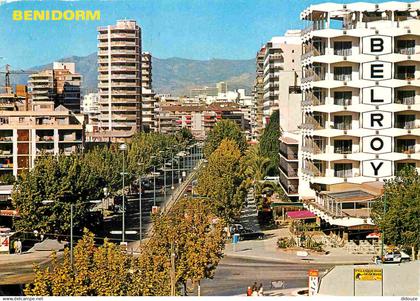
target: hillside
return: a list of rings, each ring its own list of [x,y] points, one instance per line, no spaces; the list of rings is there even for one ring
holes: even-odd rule
[[[255,64],[254,59],[246,60],[234,60],[214,59],[205,61],[201,60],[194,60],[179,58],[171,58],[165,59],[153,58],[152,64],[153,86],[154,90],[158,93],[170,93],[173,95],[189,95],[189,90],[194,87],[209,86],[213,86],[220,81],[226,81],[229,89],[245,88],[249,93],[252,89],[254,80]],[[97,86],[97,57],[95,52],[85,57],[74,56],[57,60],[61,61],[75,62],[77,71],[83,75],[83,92],[88,92],[95,91]],[[23,84],[28,80],[26,75],[11,76],[12,84]],[[50,68],[52,64],[28,68],[31,70],[40,70]],[[3,85],[4,80],[2,77],[0,81]]]

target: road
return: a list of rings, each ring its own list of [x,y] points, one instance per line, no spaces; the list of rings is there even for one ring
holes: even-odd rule
[[[146,237],[146,233],[151,223],[151,216],[152,206],[163,206],[165,200],[163,191],[164,183],[164,177],[162,173],[156,177],[155,202],[153,197],[154,191],[152,187],[145,190],[142,194],[142,230],[143,238]],[[127,234],[125,238],[127,242],[139,241],[139,228],[140,224],[139,219],[139,195],[137,194],[127,195],[126,202],[125,227],[127,231],[137,231],[137,234]],[[121,234],[115,235],[108,233],[113,230],[121,230],[122,224],[122,214],[120,214],[105,222],[105,231],[104,236],[108,237],[111,241],[118,242],[121,240]],[[172,175],[171,171],[166,171],[166,192],[167,190],[166,200],[168,200],[173,192],[179,187],[179,176],[177,168]],[[198,156],[192,161],[186,161],[185,166],[181,166],[181,172],[183,170],[190,174],[192,168],[199,160]],[[171,189],[172,183],[173,183],[174,190]],[[153,185],[153,180],[150,181]]]
[[[281,280],[286,282],[286,288],[295,288],[306,287],[308,282],[308,278],[307,274],[309,269],[319,269],[320,273],[326,271],[332,265],[308,264],[303,263],[301,264],[285,263],[225,257],[221,261],[216,271],[214,279],[206,279],[201,282],[201,292],[203,296],[231,296],[245,294],[247,287],[252,286],[253,282],[262,283],[266,292],[270,287],[271,281],[277,281]]]

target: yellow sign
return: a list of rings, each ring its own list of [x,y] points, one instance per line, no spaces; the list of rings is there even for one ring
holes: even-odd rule
[[[355,281],[381,281],[382,279],[382,269],[377,269],[361,268],[357,268],[355,269],[354,270],[354,277]]]

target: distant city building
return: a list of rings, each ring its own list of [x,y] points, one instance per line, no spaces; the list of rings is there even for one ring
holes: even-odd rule
[[[375,229],[370,213],[375,199],[382,194],[383,181],[390,179],[405,166],[412,166],[420,170],[420,60],[417,54],[420,50],[420,3],[385,2],[380,4],[358,2],[350,4],[329,3],[312,5],[301,13],[301,18],[306,21],[308,26],[302,33],[304,52],[302,58],[303,77],[302,81],[304,122],[302,126],[301,153],[299,157],[300,178],[299,195],[307,208],[321,218],[322,223],[334,228],[334,233],[345,239],[357,237]]]
[[[86,132],[93,132],[95,129],[95,123],[99,114],[99,94],[97,93],[89,93],[83,97],[81,110],[83,114],[87,115],[88,120],[86,126]]]
[[[188,104],[176,103],[166,104],[161,101],[159,108],[159,113],[157,117],[157,131],[164,133],[174,133],[182,128],[186,128],[190,130],[196,139],[200,140],[204,140],[209,132],[218,121],[225,119],[233,120],[235,122],[241,127],[244,132],[249,131],[249,122],[245,119],[245,115],[238,103],[230,103],[216,102],[209,105],[201,104]]]
[[[99,103],[99,113],[97,124],[98,128],[98,132],[91,135],[93,141],[108,140],[115,141],[124,140],[131,137],[134,133],[141,130],[141,109],[142,79],[141,75],[142,67],[142,59],[141,30],[136,21],[130,20],[119,20],[116,24],[98,28],[98,64],[99,94],[100,98]]]
[[[223,93],[227,93],[228,89],[227,88],[227,84],[224,82],[218,82],[216,85],[218,92],[218,94]]]
[[[42,71],[32,74],[29,77],[28,85],[30,96],[32,103],[40,106],[45,105],[49,107],[51,103],[54,103],[55,107],[61,105],[78,114],[80,111],[81,96],[80,91],[82,76],[75,71],[75,63],[61,62],[53,62],[53,69],[42,70]]]
[[[226,93],[227,91],[227,84],[224,82],[219,82],[213,87],[204,87],[191,89],[190,93],[190,97],[198,97],[215,96],[215,97],[220,93]]]

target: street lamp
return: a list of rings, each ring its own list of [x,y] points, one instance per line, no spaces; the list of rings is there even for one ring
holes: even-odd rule
[[[84,204],[91,203],[92,203],[96,204],[101,202],[101,200],[90,200],[90,201],[75,203],[77,204],[70,203],[70,224],[71,222],[70,229],[70,248],[71,264],[72,269],[73,267],[73,217],[74,207],[77,206]],[[46,200],[42,201],[42,204],[47,205],[45,204],[50,204],[55,202],[54,200]],[[63,204],[68,205],[68,203],[62,202],[57,202]]]
[[[122,190],[123,195],[122,196],[122,242],[126,241],[125,240],[125,152],[127,149],[127,145],[125,144],[121,144],[119,147],[119,148],[123,153],[123,163],[122,182],[122,186],[123,186]]]

